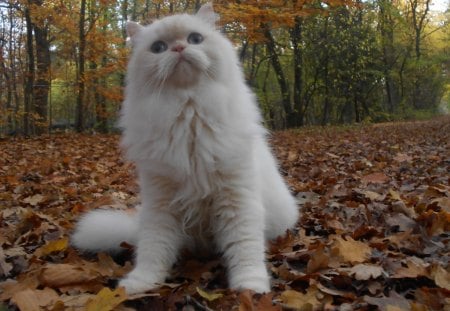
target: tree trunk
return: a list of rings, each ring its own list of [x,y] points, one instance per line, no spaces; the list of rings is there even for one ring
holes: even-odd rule
[[[323,126],[328,124],[330,120],[330,116],[331,106],[329,95],[329,51],[327,47],[325,50],[325,60],[323,65],[324,69],[324,85],[325,89],[324,93],[324,103],[322,115],[322,119],[321,123]],[[324,32],[325,42],[327,42],[328,34],[328,18],[326,18],[325,23],[325,27]]]
[[[284,127],[290,127],[295,126],[295,116],[292,109],[291,105],[290,96],[290,91],[288,83],[283,71],[282,66],[277,53],[276,49],[276,45],[273,37],[267,25],[263,25],[264,33],[266,40],[266,45],[270,55],[271,64],[274,69],[275,73],[280,89],[282,97],[282,104],[285,114],[285,118]]]
[[[34,90],[34,107],[37,114],[38,120],[36,120],[36,134],[42,134],[48,131],[48,96],[51,82],[50,71],[51,62],[50,51],[50,44],[48,40],[48,30],[46,26],[38,26],[34,23],[33,27],[35,36],[36,48],[37,71],[36,72],[36,84]]]
[[[304,104],[302,96],[303,90],[302,70],[303,68],[303,51],[301,47],[302,35],[302,19],[296,16],[294,28],[290,32],[291,39],[293,46],[294,56],[294,91],[293,98],[294,106],[295,122],[294,126],[304,126],[304,112],[305,114]]]
[[[424,9],[420,12],[420,5],[419,0],[410,0],[412,19],[413,26],[414,30],[415,44],[415,50],[416,58],[420,60],[421,54],[421,41],[426,24],[426,18],[428,14],[429,10],[430,0],[424,0],[424,5],[425,5]]]
[[[79,36],[78,75],[78,90],[76,106],[76,113],[75,128],[77,132],[82,132],[84,129],[84,105],[85,83],[85,53],[86,43],[85,24],[86,4],[86,0],[81,0],[80,14],[79,23]]]
[[[394,65],[396,61],[395,52],[393,23],[391,9],[392,11],[392,5],[390,1],[380,0],[379,3],[379,21],[382,44],[383,60],[383,70],[384,76],[388,110],[390,113],[394,113],[397,109],[399,101],[398,88],[392,76]]]
[[[26,7],[24,13],[25,13],[26,27],[27,32],[26,43],[27,65],[27,71],[25,76],[24,95],[24,106],[23,127],[24,135],[28,136],[28,135],[32,134],[34,126],[32,117],[33,111],[33,90],[35,75],[35,70],[33,40],[33,28],[29,9],[30,8]]]
[[[5,105],[6,111],[6,119],[7,131],[10,132],[12,131],[12,97],[12,85],[10,76],[9,76],[7,68],[3,57],[4,53],[3,50],[3,46],[0,46],[0,68],[3,76],[4,76],[6,87],[6,101]],[[1,99],[2,95],[3,90],[0,90],[0,97]]]

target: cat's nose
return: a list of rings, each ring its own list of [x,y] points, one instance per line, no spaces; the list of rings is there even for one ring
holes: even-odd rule
[[[183,51],[185,48],[185,46],[181,44],[178,44],[174,46],[171,49],[171,51],[175,52],[179,52],[179,53]]]

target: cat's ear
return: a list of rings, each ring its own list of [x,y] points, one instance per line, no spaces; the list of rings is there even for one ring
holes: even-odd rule
[[[200,7],[200,8],[196,15],[198,17],[205,21],[213,26],[215,26],[219,19],[219,17],[214,11],[212,3],[207,3]]]
[[[128,37],[126,43],[128,47],[132,47],[136,45],[136,38],[138,33],[141,32],[144,27],[138,23],[130,21],[128,21],[126,25],[126,32]]]
[[[128,21],[126,25],[126,29],[127,35],[132,41],[136,34],[138,34],[144,27],[138,23],[130,21]]]

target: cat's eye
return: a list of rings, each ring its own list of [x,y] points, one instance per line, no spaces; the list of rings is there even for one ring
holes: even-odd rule
[[[151,46],[150,51],[156,54],[157,54],[165,52],[168,48],[168,46],[164,41],[158,40],[160,41],[155,41]]]
[[[188,43],[193,44],[199,44],[203,42],[204,38],[200,33],[194,32],[190,34],[187,39]]]

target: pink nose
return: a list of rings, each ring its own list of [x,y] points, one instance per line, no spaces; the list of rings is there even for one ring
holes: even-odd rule
[[[181,53],[179,52],[182,52],[185,48],[186,47],[180,44],[177,45],[171,48],[171,51],[177,52]]]

